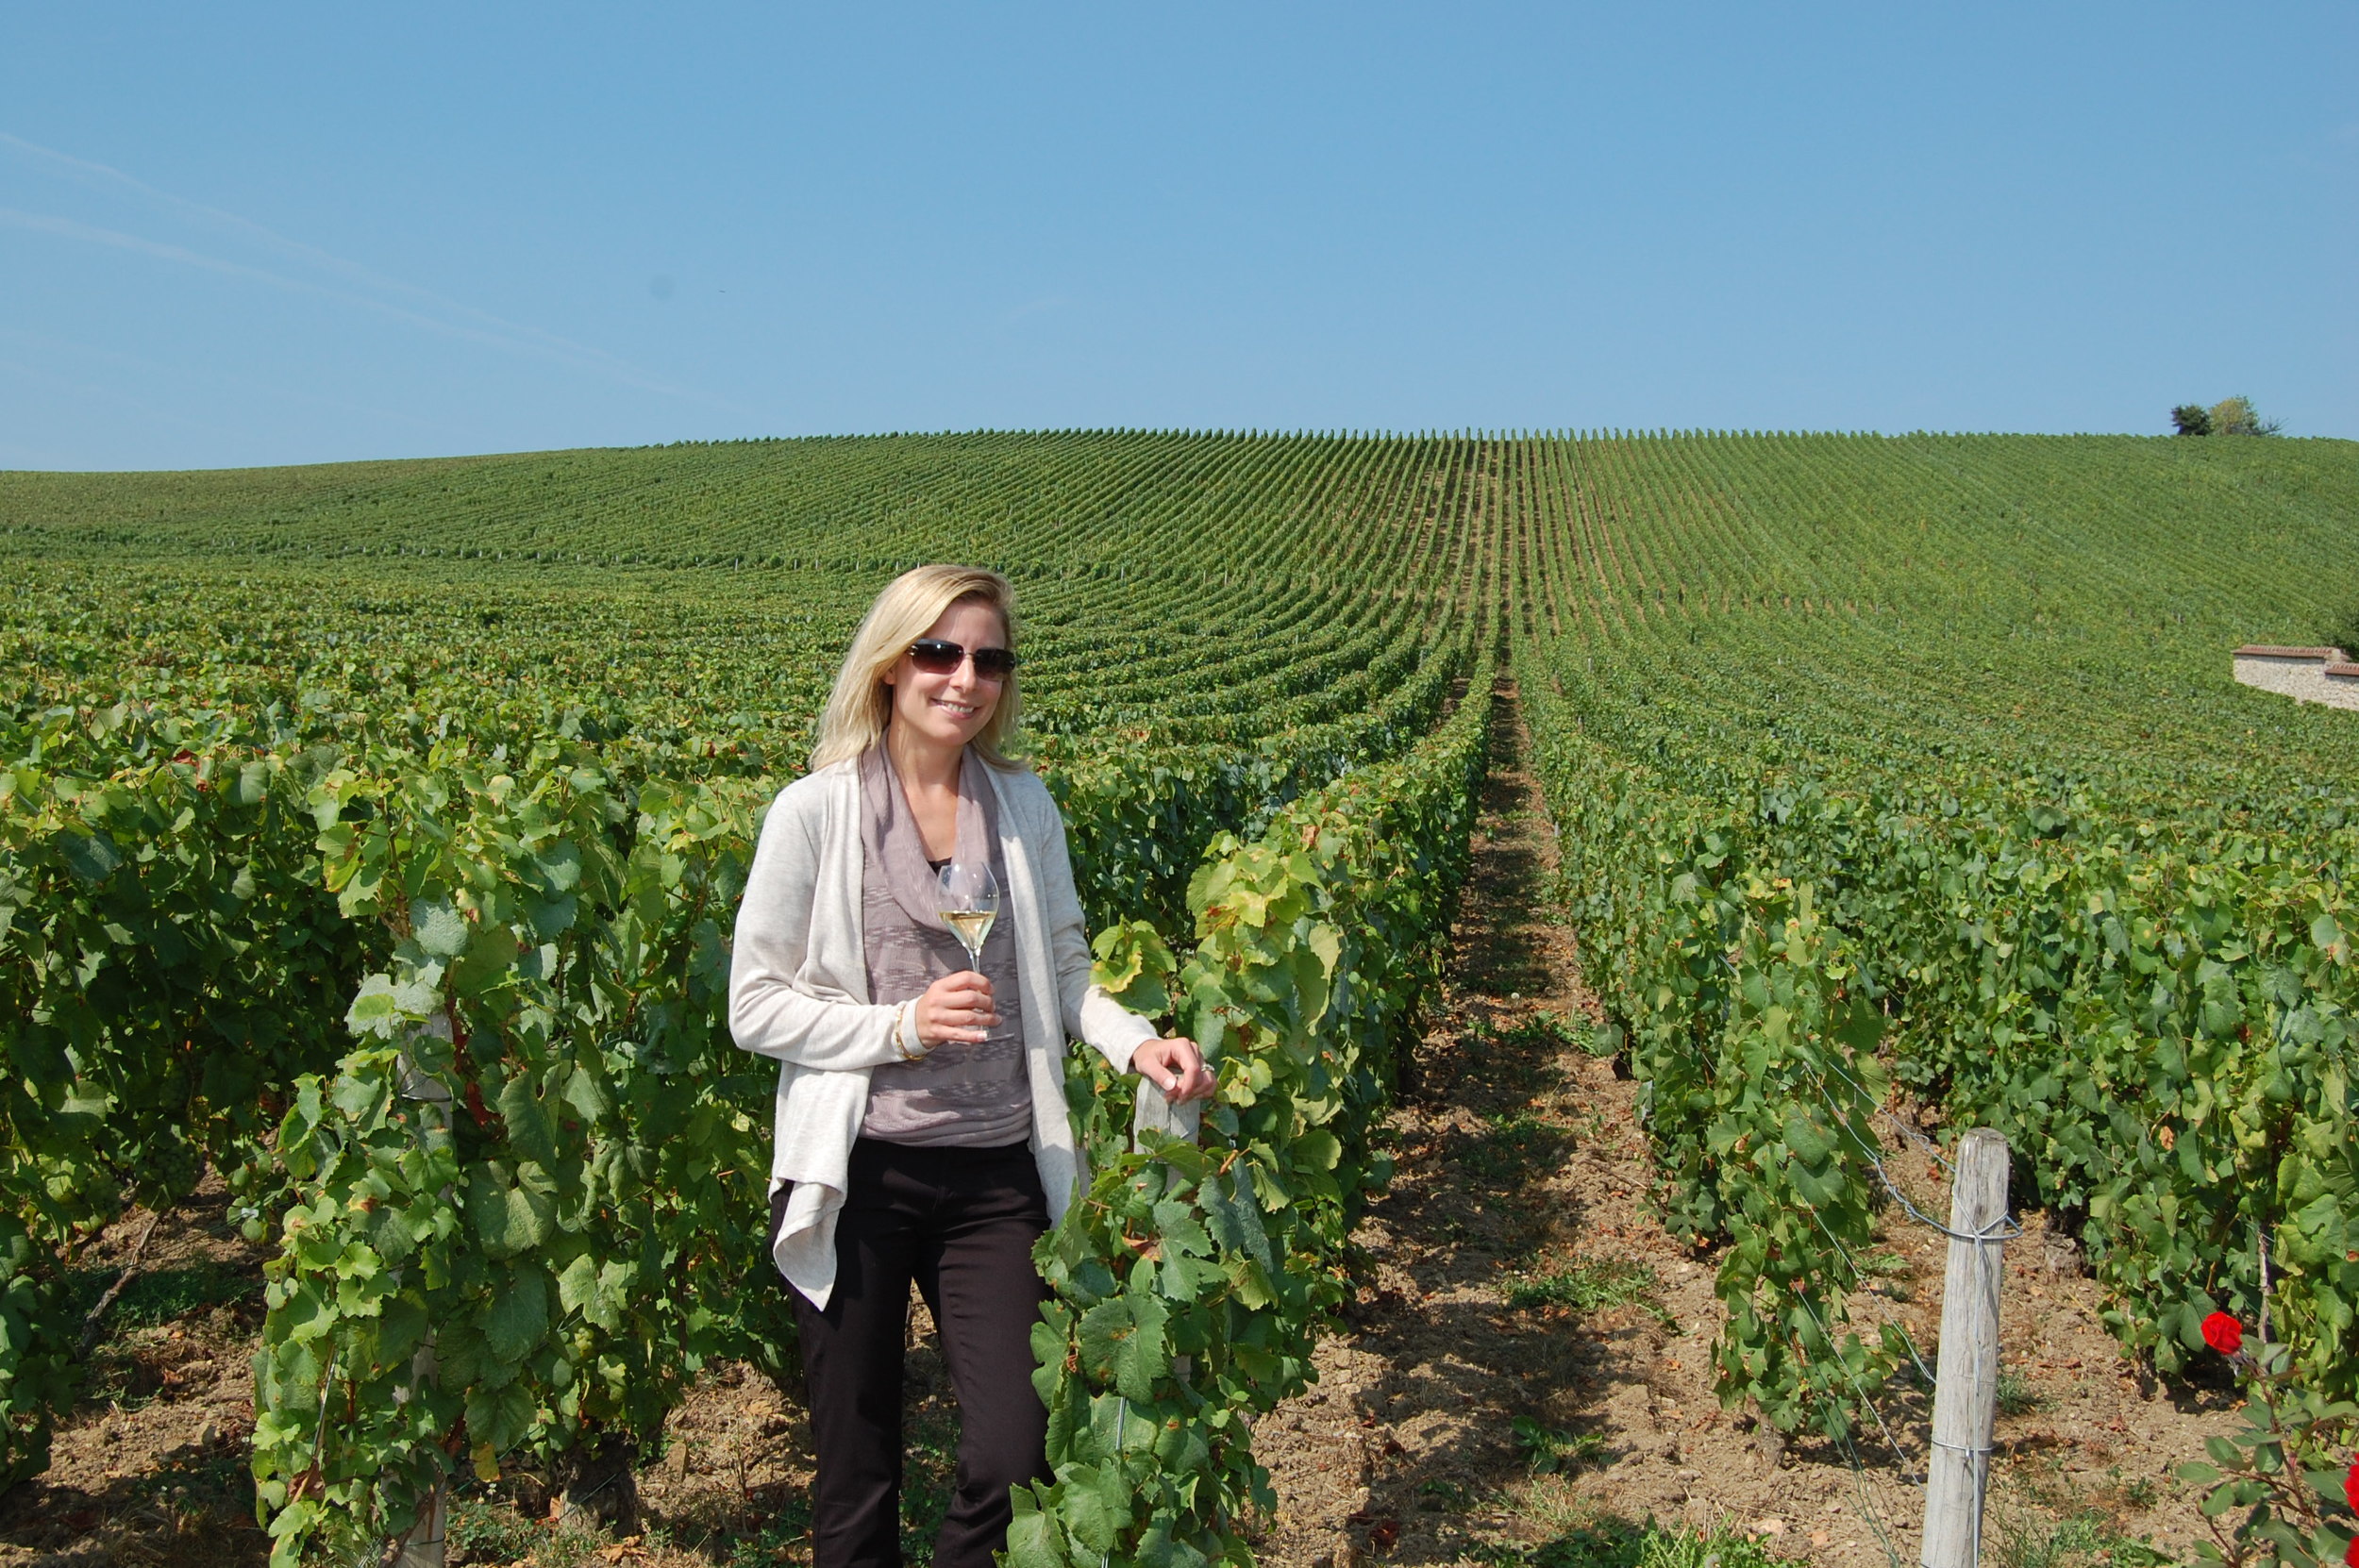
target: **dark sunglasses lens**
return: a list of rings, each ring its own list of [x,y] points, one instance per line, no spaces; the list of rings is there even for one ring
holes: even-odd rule
[[[912,662],[919,670],[929,674],[948,674],[958,669],[964,654],[963,648],[958,643],[933,640],[921,640],[912,643],[909,651]]]
[[[982,648],[975,651],[973,658],[977,674],[987,678],[1003,679],[1016,668],[1017,660],[1012,651],[1003,648]]]

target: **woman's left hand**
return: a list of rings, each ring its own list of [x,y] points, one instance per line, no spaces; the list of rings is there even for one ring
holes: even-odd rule
[[[1215,1077],[1205,1066],[1195,1042],[1182,1038],[1150,1041],[1136,1047],[1129,1066],[1158,1087],[1172,1103],[1179,1103],[1208,1097],[1215,1089]]]

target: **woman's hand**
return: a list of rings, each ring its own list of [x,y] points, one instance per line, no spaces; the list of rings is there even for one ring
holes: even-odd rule
[[[913,1004],[918,1040],[928,1050],[948,1043],[979,1043],[986,1040],[989,1028],[999,1024],[990,981],[981,974],[967,970],[938,978]]]
[[[1198,1048],[1193,1041],[1181,1038],[1149,1041],[1136,1047],[1129,1066],[1162,1090],[1170,1102],[1180,1103],[1210,1096],[1216,1086],[1213,1075],[1205,1067]]]

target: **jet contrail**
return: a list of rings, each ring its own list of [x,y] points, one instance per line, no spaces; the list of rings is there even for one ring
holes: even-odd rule
[[[529,338],[586,358],[613,359],[614,356],[528,325],[512,323],[289,237],[233,213],[164,192],[121,171],[34,143],[6,132],[0,132],[0,146],[87,186],[127,192],[162,207],[232,231],[290,257],[336,273],[354,283],[397,294],[482,322],[507,334]]]
[[[480,325],[472,327],[372,298],[70,219],[0,209],[0,224],[136,252],[364,309],[447,336],[545,359],[661,394],[697,401],[739,414],[751,412],[694,390],[646,375],[611,353],[488,313],[281,234],[231,212],[172,194],[112,167],[69,155],[0,130],[0,149],[88,187],[132,194],[151,204],[236,234],[285,256],[334,274],[345,281]]]

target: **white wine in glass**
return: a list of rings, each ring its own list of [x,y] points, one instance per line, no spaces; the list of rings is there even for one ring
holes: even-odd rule
[[[971,964],[979,966],[980,951],[995,922],[1001,898],[997,882],[987,861],[954,859],[939,872],[940,915],[969,953]]]

